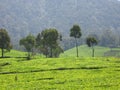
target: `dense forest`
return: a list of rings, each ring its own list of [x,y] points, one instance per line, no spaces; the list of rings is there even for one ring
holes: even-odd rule
[[[63,38],[62,45],[65,50],[70,48],[74,46],[74,39],[69,37],[69,31],[71,27],[75,24],[76,24],[80,25],[82,33],[83,34],[79,42],[79,44],[85,44],[84,39],[85,39],[87,35],[92,34],[96,35],[96,37],[98,37],[100,41],[99,45],[106,46],[119,46],[120,44],[120,35],[119,37],[120,31],[120,10],[119,12],[120,5],[120,1],[116,0],[0,0],[0,28],[6,28],[8,31],[11,37],[11,39],[13,43],[13,48],[19,49],[18,47],[19,41],[21,38],[31,33],[31,34],[36,35],[43,30],[47,28],[55,28],[62,34]],[[115,41],[112,44],[110,40]]]

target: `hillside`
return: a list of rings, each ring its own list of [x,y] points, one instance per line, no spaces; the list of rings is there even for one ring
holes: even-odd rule
[[[78,24],[81,26],[83,34],[87,35],[88,33],[92,32],[96,33],[100,33],[104,30],[107,29],[111,29],[118,34],[120,33],[120,14],[119,10],[120,6],[120,2],[116,0],[0,0],[0,27],[3,28],[3,27],[7,29],[9,31],[10,35],[12,38],[12,42],[17,43],[20,38],[25,36],[30,33],[35,34],[36,34],[46,28],[53,27],[57,28],[59,31],[59,32],[63,34],[63,37],[69,36],[69,30],[72,26],[72,25],[77,23]]]
[[[106,56],[111,57],[120,57],[120,48],[112,48],[112,51],[110,48],[98,46],[95,46],[95,57],[102,57]],[[78,47],[79,51],[79,57],[91,57],[92,55],[92,49],[86,45],[82,45]],[[61,57],[75,57],[76,55],[76,47],[72,48],[68,50],[66,50],[63,54],[62,52]]]
[[[2,59],[0,57],[0,89],[3,90],[80,90],[119,90],[120,86],[120,61],[117,59],[119,58],[56,58],[42,58],[30,60],[28,61],[16,58],[12,58]]]
[[[82,45],[78,47],[79,51],[79,57],[91,57],[92,53],[92,49],[90,48],[86,45]],[[95,56],[98,57],[103,57],[105,52],[111,51],[109,50],[111,49],[104,47],[96,46],[95,49]],[[76,47],[73,48],[66,51],[62,54],[61,53],[61,57],[76,57]]]
[[[4,56],[9,57],[25,57],[27,54],[27,52],[24,52],[15,50],[11,50],[9,53],[9,51],[5,51],[4,54]],[[0,51],[0,57],[1,55],[1,49]]]

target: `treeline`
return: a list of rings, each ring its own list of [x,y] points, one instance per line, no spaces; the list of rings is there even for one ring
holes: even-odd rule
[[[58,57],[60,54],[61,52],[62,54],[63,50],[60,46],[59,43],[62,39],[62,37],[58,32],[56,29],[49,28],[51,29],[46,29],[44,30],[36,36],[34,36],[31,34],[30,34],[24,38],[22,38],[19,42],[19,44],[24,46],[25,49],[28,53],[27,58],[30,59],[32,55],[36,52],[37,52],[41,53],[47,57]],[[3,50],[9,51],[13,48],[12,47],[10,39],[10,35],[9,37],[7,30],[6,32],[6,29],[0,29],[0,46],[2,54],[1,58],[2,57],[3,59],[4,55],[4,53],[5,51]]]
[[[47,57],[59,57],[60,54],[64,52],[65,49],[71,48],[71,46],[76,47],[76,50],[77,58],[79,54],[78,50],[78,46],[82,44],[86,44],[90,47],[92,47],[92,55],[94,58],[94,46],[98,44],[99,45],[108,47],[112,48],[114,47],[118,47],[120,44],[120,36],[115,34],[110,30],[105,30],[103,33],[103,34],[98,35],[93,33],[86,36],[87,35],[82,35],[81,29],[79,25],[73,25],[73,26],[70,30],[69,36],[72,37],[70,40],[66,39],[66,40],[62,38],[62,36],[58,31],[57,29],[52,28],[46,29],[39,33],[35,36],[31,34],[30,34],[25,37],[20,39],[19,44],[19,45],[23,46],[28,53],[27,58],[28,59],[30,59],[32,55],[36,54],[34,53],[39,53],[45,55]],[[1,57],[4,57],[4,52],[9,51],[12,49],[12,46],[10,38],[6,29],[2,29],[1,27],[0,32],[0,46],[2,54]]]

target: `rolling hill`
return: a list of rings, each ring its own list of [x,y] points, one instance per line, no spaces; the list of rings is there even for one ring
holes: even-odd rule
[[[114,48],[111,50],[110,48],[98,46],[95,46],[95,57],[104,57],[105,56],[114,57],[118,56],[117,57],[119,56],[120,58],[120,49],[118,48]],[[78,47],[79,49],[79,57],[91,57],[92,55],[92,49],[86,45],[82,45]],[[76,55],[76,47],[72,48],[68,50],[66,50],[62,55],[61,53],[61,57],[75,57]]]
[[[8,58],[4,59],[0,58],[0,89],[3,90],[80,90],[106,90],[119,90],[120,86],[120,60],[117,59],[119,58],[74,58],[68,57],[70,58],[42,58],[30,60],[23,60],[19,58]]]
[[[92,53],[92,49],[90,48],[86,45],[82,45],[78,47],[79,49],[79,57],[91,57]],[[95,55],[96,57],[100,57],[104,56],[104,53],[110,50],[109,48],[97,46],[95,48]],[[76,55],[76,47],[73,48],[66,51],[62,54],[61,53],[61,57],[75,57]]]

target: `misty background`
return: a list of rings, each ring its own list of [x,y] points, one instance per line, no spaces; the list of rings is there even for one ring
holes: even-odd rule
[[[82,35],[81,39],[79,41],[79,45],[85,43],[84,41],[86,37],[90,34],[95,35],[97,36],[100,42],[99,45],[106,46],[112,45],[116,47],[120,45],[120,9],[119,11],[120,5],[120,1],[118,0],[0,0],[0,28],[6,28],[10,35],[13,44],[13,48],[18,49],[19,49],[19,40],[27,35],[31,33],[31,34],[35,35],[47,28],[55,28],[62,34],[63,38],[62,44],[61,45],[63,46],[64,50],[74,47],[74,41],[73,39],[69,37],[70,29],[74,24],[77,24],[81,27]],[[108,38],[114,42],[110,43],[112,41],[109,41],[107,37],[110,37]]]

